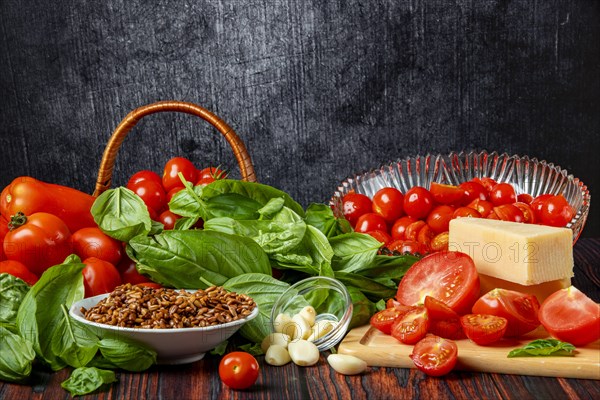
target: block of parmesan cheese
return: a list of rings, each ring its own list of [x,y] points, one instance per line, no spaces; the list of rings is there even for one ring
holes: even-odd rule
[[[471,256],[479,273],[522,285],[534,285],[545,282],[558,280],[573,277],[572,231],[567,228],[560,228],[541,225],[519,223],[479,218],[458,218],[450,221],[449,238],[449,249],[463,252]]]
[[[481,296],[496,288],[501,288],[534,295],[541,304],[548,296],[561,289],[571,286],[571,277],[541,283],[536,285],[521,285],[516,283],[482,274],[479,274],[480,282],[480,294]]]

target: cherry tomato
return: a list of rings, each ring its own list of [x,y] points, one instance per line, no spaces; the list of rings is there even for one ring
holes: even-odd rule
[[[216,180],[215,178],[211,176],[207,176],[199,179],[198,180],[195,185],[198,186],[198,185],[203,186],[205,186],[215,181]]]
[[[430,376],[442,376],[448,373],[455,367],[458,357],[458,346],[451,340],[445,339],[441,337],[433,335],[428,335],[416,344],[413,349],[410,357],[417,368],[421,371]]]
[[[514,188],[511,184],[507,183],[499,183],[493,186],[489,194],[489,199],[494,206],[498,206],[506,204],[511,204],[516,202],[516,193]]]
[[[492,315],[480,314],[468,314],[462,316],[460,319],[463,329],[467,337],[478,345],[487,345],[498,341],[504,336],[507,326],[507,319],[502,317]]]
[[[407,191],[404,198],[404,210],[406,214],[416,219],[422,219],[427,216],[433,207],[434,203],[434,198],[428,190],[419,186],[415,186]]]
[[[543,205],[545,201],[553,196],[552,194],[543,194],[534,198],[530,204],[535,216],[535,220],[539,222],[538,223],[542,221],[542,211]]]
[[[477,210],[482,218],[486,218],[488,215],[493,209],[493,205],[491,202],[483,200],[477,199],[469,203],[467,207],[473,208],[473,209]]]
[[[531,207],[531,206],[525,203],[521,202],[515,202],[513,205],[518,208],[522,212],[523,216],[523,222],[532,224],[536,222],[535,216]]]
[[[425,221],[421,220],[417,220],[406,227],[405,233],[404,235],[406,240],[417,240],[419,232],[428,224]]]
[[[442,184],[436,182],[432,182],[430,186],[430,192],[434,199],[436,203],[440,204],[451,205],[455,206],[461,204],[465,195],[465,190],[458,186]]]
[[[162,186],[151,180],[142,180],[132,185],[131,190],[142,199],[148,208],[160,213],[165,208],[167,204],[165,191]]]
[[[563,227],[572,220],[575,214],[573,209],[562,195],[558,195],[550,197],[543,202],[541,208],[541,217],[540,219],[543,224],[558,227]]]
[[[119,263],[123,253],[121,242],[106,235],[98,227],[83,228],[77,231],[71,236],[71,240],[73,247],[73,252],[82,259],[92,257],[96,257],[115,265]]]
[[[505,336],[521,336],[537,328],[540,324],[538,317],[538,313],[540,305],[536,297],[533,295],[505,289],[496,288],[479,298],[472,307],[473,314],[486,314],[498,316],[507,319],[507,326]]]
[[[208,167],[198,171],[198,173],[197,177],[198,181],[205,179],[205,180],[209,178],[213,181],[215,180],[226,179],[228,175],[226,171],[218,167]]]
[[[168,204],[171,200],[175,194],[184,189],[184,186],[176,186],[167,192],[166,197],[166,203]]]
[[[376,230],[387,231],[387,225],[385,219],[381,216],[377,214],[373,213],[368,213],[361,215],[358,219],[355,227],[355,231],[358,232],[365,233]]]
[[[493,209],[487,216],[486,218],[489,219],[500,220],[500,218]]]
[[[452,217],[455,218],[469,217],[476,218],[480,218],[481,216],[480,212],[473,208],[469,207],[458,207],[454,212]]]
[[[396,220],[391,229],[391,233],[392,239],[396,240],[405,239],[405,231],[408,225],[418,220],[408,216],[404,216]]]
[[[526,193],[522,193],[517,195],[517,202],[525,203],[525,204],[529,205],[531,204],[533,200],[533,196],[530,196],[532,195]]]
[[[6,260],[4,261],[0,261],[0,273],[7,273],[20,279],[24,281],[29,285],[32,286],[38,281],[38,277],[30,271],[29,271],[25,265],[18,261],[10,260]]]
[[[412,265],[399,283],[396,299],[402,304],[407,305],[422,304],[428,295],[442,301],[452,309],[460,314],[470,311],[473,304],[479,296],[479,277],[472,259],[466,254],[453,251],[441,251],[426,256]]]
[[[468,204],[477,199],[488,201],[488,192],[482,184],[474,181],[467,181],[469,182],[464,182],[459,185],[459,189],[460,188],[464,190],[463,203],[464,205]]]
[[[164,287],[161,284],[153,282],[142,282],[140,283],[135,284],[136,286],[147,287],[154,289],[159,289]]]
[[[448,231],[449,227],[450,220],[453,219],[454,211],[455,211],[453,207],[446,205],[440,205],[433,208],[427,217],[426,221],[428,225],[434,233],[438,234],[443,232]]]
[[[497,217],[501,220],[505,221],[520,222],[524,222],[524,217],[523,213],[519,208],[512,204],[505,204],[498,206],[494,207],[493,211]],[[490,215],[487,216],[490,218]]]
[[[424,227],[419,230],[417,237],[417,241],[423,245],[424,251],[425,253],[429,252],[430,244],[432,240],[435,236],[436,235],[427,224]]]
[[[176,221],[181,217],[169,210],[165,210],[160,214],[158,218],[158,222],[162,223],[164,225],[164,229],[167,230],[171,230],[174,228]]]
[[[545,299],[540,308],[538,316],[541,323],[550,335],[560,340],[568,342],[576,346],[582,346],[600,339],[600,304],[596,303],[575,287],[571,286],[568,288],[559,290]]]
[[[90,257],[82,261],[86,265],[83,270],[82,273],[84,277],[85,297],[90,297],[113,291],[117,286],[121,285],[122,282],[118,271],[114,265],[110,263],[95,257]]]
[[[139,273],[139,271],[137,270],[135,261],[131,260],[126,254],[116,267],[121,279],[121,281],[124,285],[126,283],[135,284],[148,282],[152,282],[149,278]]]
[[[4,239],[9,230],[8,225],[8,221],[3,217],[5,216],[0,215],[0,261],[6,260],[6,256],[5,256],[3,247]]]
[[[497,183],[494,179],[487,177],[484,177],[480,178],[474,178],[470,181],[476,182],[482,185],[488,193],[492,190],[493,186],[497,184]]]
[[[431,251],[435,252],[440,251],[448,250],[449,242],[449,232],[442,232],[431,239],[431,241],[429,245]]]
[[[354,192],[350,192],[343,197],[342,204],[343,212],[344,216],[350,223],[353,227],[357,225],[356,224],[360,216],[372,212],[372,203],[370,198],[363,194],[356,193]]]
[[[182,174],[185,180],[194,183],[197,181],[198,171],[191,161],[183,157],[174,157],[168,161],[165,165],[162,177],[162,186],[166,192],[177,186],[182,186],[182,182],[178,175],[180,173]]]
[[[6,234],[3,244],[3,249],[7,259],[18,261],[25,265],[28,270],[39,276],[49,267],[60,264],[72,253],[71,234],[66,224],[59,218],[51,214],[40,212],[25,216],[21,212],[11,218],[12,229]]]
[[[403,306],[397,301],[393,298],[391,298],[386,301],[386,308],[397,307],[395,306],[404,307],[406,306]]]
[[[434,320],[447,320],[458,319],[459,315],[453,310],[449,307],[443,302],[435,298],[430,296],[426,296],[424,302],[424,306],[427,308],[429,317]]]
[[[155,182],[162,186],[162,180],[160,176],[156,173],[152,171],[146,170],[142,170],[133,174],[127,183],[126,187],[132,190],[131,187],[137,183],[144,180],[150,180]]]
[[[229,353],[222,358],[219,365],[219,376],[224,384],[233,389],[246,389],[253,385],[257,380],[259,372],[259,365],[256,359],[251,354],[244,352],[237,351]]]
[[[387,248],[392,251],[396,251],[403,254],[405,253],[414,254],[425,254],[426,251],[420,243],[414,240],[395,240],[390,243]]]
[[[432,319],[430,320],[429,333],[438,336],[448,339],[454,340],[458,340],[466,338],[466,336],[464,332],[459,318],[455,319],[446,319],[436,320]]]
[[[372,202],[372,211],[380,215],[385,219],[387,223],[391,224],[404,214],[403,206],[404,196],[398,189],[391,187],[386,187],[377,191],[373,197]]]
[[[391,236],[386,232],[381,230],[377,230],[373,231],[370,231],[366,233],[368,234],[380,242],[384,245],[385,245],[389,244],[392,240]]]
[[[409,306],[398,305],[398,306],[389,307],[374,314],[370,319],[370,325],[382,332],[386,334],[391,334],[392,326],[395,320],[405,314],[414,308]]]
[[[429,319],[426,308],[422,306],[414,307],[394,320],[391,330],[391,335],[402,343],[409,344],[415,344],[425,336],[429,328]]]

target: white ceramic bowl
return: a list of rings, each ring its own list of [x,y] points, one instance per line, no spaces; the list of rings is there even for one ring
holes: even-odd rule
[[[214,326],[203,327],[152,329],[120,327],[88,321],[80,311],[82,307],[89,309],[93,307],[101,300],[108,296],[108,293],[84,299],[72,305],[69,312],[72,317],[88,326],[101,337],[110,337],[123,338],[137,341],[156,351],[158,364],[181,364],[190,363],[202,359],[206,353],[233,335],[243,325],[257,316],[259,311],[256,306],[251,314],[245,318]]]
[[[344,180],[338,187],[330,201],[331,206],[337,216],[342,216],[342,197],[351,191],[372,197],[382,187],[395,187],[404,193],[414,186],[430,187],[431,182],[435,182],[456,185],[476,177],[490,177],[499,182],[507,182],[512,184],[518,194],[527,193],[535,197],[541,194],[563,194],[575,211],[575,216],[567,225],[573,232],[573,244],[577,240],[585,224],[589,211],[591,196],[586,185],[562,168],[546,161],[526,156],[471,151],[466,152],[408,157],[379,167],[366,172],[355,174]]]

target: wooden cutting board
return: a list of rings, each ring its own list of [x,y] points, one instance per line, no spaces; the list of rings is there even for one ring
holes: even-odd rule
[[[541,338],[548,338],[547,332],[541,328],[518,339],[503,339],[492,346],[480,346],[466,339],[456,341],[458,348],[458,361],[455,369],[467,371],[555,377],[590,379],[600,380],[600,340],[583,347],[578,347],[573,357],[528,357],[508,358],[507,354],[513,349],[524,345],[533,340]],[[411,368],[416,368],[409,356],[414,346],[402,344],[390,335],[386,335],[367,325],[351,330],[338,347],[338,353],[354,355],[366,361],[368,365],[373,366]]]

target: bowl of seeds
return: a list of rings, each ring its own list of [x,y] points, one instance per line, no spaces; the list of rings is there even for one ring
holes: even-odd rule
[[[86,325],[102,338],[110,337],[136,341],[156,351],[158,364],[182,364],[189,363],[202,359],[205,354],[230,337],[247,322],[258,316],[258,308],[253,299],[246,295],[228,291],[221,287],[215,286],[198,290],[178,290],[166,288],[157,289],[148,287],[126,284],[118,287],[112,292],[84,299],[74,304],[70,309],[70,315],[76,320]]]

